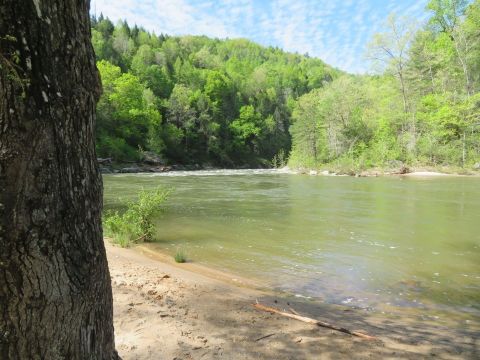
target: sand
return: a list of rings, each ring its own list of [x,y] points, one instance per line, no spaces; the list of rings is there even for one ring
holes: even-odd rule
[[[403,174],[403,176],[412,176],[427,177],[446,176],[461,176],[463,175],[453,174],[449,174],[437,172],[429,171],[414,171],[414,172]]]
[[[154,257],[143,248],[125,249],[113,245],[106,241],[106,247],[112,281],[114,301],[114,321],[117,350],[123,359],[293,359],[417,359],[421,358],[456,359],[480,358],[480,343],[477,324],[470,324],[465,327],[453,327],[402,317],[380,315],[363,310],[306,301],[264,290],[255,289],[255,283],[203,268],[194,264],[176,264],[165,257],[159,256]],[[368,341],[342,333],[256,310],[250,305],[257,300],[262,303],[282,309],[292,308],[304,315],[377,336],[378,340]]]

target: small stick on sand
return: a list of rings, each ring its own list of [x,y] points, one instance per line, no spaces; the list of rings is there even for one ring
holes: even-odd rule
[[[276,334],[274,333],[270,334],[269,334],[256,339],[255,338],[255,342],[257,342],[261,340],[272,336]]]
[[[259,303],[253,304],[252,305],[259,310],[277,314],[297,320],[319,326],[349,334],[355,336],[370,340],[375,340],[376,338],[372,336],[355,331],[351,331],[345,328],[340,327],[324,322],[295,314],[286,313],[274,308],[263,305]]]

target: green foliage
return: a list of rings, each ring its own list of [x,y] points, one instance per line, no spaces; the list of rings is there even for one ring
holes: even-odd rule
[[[170,194],[170,190],[165,190],[161,188],[157,188],[151,191],[142,190],[139,194],[137,202],[130,202],[127,206],[127,210],[121,214],[117,212],[105,215],[104,220],[104,226],[107,235],[112,237],[114,241],[124,247],[129,246],[140,241],[152,241],[155,232],[154,217],[162,211],[164,203]]]
[[[183,263],[187,262],[187,257],[185,253],[181,250],[177,250],[177,251],[174,256],[174,258],[175,262],[179,263]]]
[[[286,166],[287,164],[287,157],[283,149],[281,149],[278,154],[275,154],[271,162],[271,166],[274,168],[282,168]]]
[[[256,141],[259,137],[261,132],[261,119],[260,114],[256,113],[254,108],[251,104],[240,108],[240,113],[238,118],[231,122],[229,127],[233,135],[233,149],[239,153],[243,150],[254,153]]]
[[[460,18],[463,14],[468,3],[468,0],[430,0],[425,8],[432,13],[429,23],[435,30],[444,32],[448,33],[454,30]]]
[[[327,157],[319,153],[319,148],[326,148],[320,144],[325,143],[324,136],[322,110],[320,105],[321,91],[317,90],[300,97],[293,111],[293,123],[290,129],[293,142],[293,146],[290,158],[290,165],[297,167],[303,167],[312,168],[316,167],[318,161],[327,160]]]
[[[288,165],[296,167],[320,168],[324,165],[345,173],[355,172],[370,167],[388,168],[393,163],[401,162],[412,165],[468,167],[480,161],[480,1],[476,0],[467,6],[467,0],[431,0],[426,8],[432,14],[428,24],[422,29],[414,30],[409,19],[401,19],[394,16],[389,17],[386,31],[375,36],[370,47],[370,55],[382,63],[380,76],[340,76],[322,87],[303,95],[296,101],[293,111],[293,123],[290,129],[293,145]]]
[[[276,48],[265,48],[244,39],[220,40],[199,36],[170,37],[162,35],[158,36],[137,27],[130,28],[123,20],[115,25],[103,18],[93,20],[92,41],[96,54],[104,91],[97,108],[97,151],[101,157],[112,157],[116,160],[134,160],[138,158],[137,149],[141,148],[162,155],[169,163],[205,163],[222,166],[231,166],[243,164],[256,165],[265,163],[281,152],[288,155],[291,145],[289,129],[293,104],[298,97],[313,89],[322,87],[326,83],[337,77],[340,72],[324,64],[321,60],[284,52]]]
[[[369,48],[369,56],[377,60],[377,75],[353,76],[335,70],[318,59],[284,52],[277,48],[266,48],[245,39],[221,40],[198,36],[172,37],[150,33],[136,26],[131,28],[122,20],[115,25],[103,18],[93,21],[92,40],[96,53],[104,91],[97,108],[97,150],[99,155],[117,160],[135,160],[139,158],[138,149],[155,152],[171,163],[196,164],[210,164],[220,166],[257,165],[283,166],[289,153],[288,164],[295,167],[320,168],[327,164],[346,172],[371,167],[388,167],[393,163],[402,162],[409,165],[442,165],[467,167],[480,161],[480,123],[478,99],[480,88],[480,0],[430,0],[425,8],[431,18],[421,29],[412,19],[390,15],[385,30],[375,35]]]
[[[110,157],[120,160],[134,160],[138,158],[137,148],[150,148],[157,151],[163,149],[162,142],[158,129],[161,124],[161,115],[157,108],[156,97],[149,89],[145,87],[135,75],[128,73],[122,73],[120,68],[102,59],[97,65],[101,75],[104,93],[97,106],[97,150],[100,156]]]

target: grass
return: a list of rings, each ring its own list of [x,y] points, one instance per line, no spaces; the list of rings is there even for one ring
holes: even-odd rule
[[[177,251],[174,256],[174,258],[175,262],[180,263],[185,263],[187,260],[186,254],[181,250],[177,250]]]

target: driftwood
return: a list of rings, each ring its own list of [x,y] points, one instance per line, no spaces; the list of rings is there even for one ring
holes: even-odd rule
[[[257,309],[264,311],[281,315],[290,318],[322,327],[328,328],[334,330],[349,334],[355,336],[370,340],[375,340],[376,338],[372,336],[359,332],[353,331],[324,322],[314,319],[298,315],[299,314],[293,314],[281,311],[275,308],[270,307],[257,303],[252,305]]]

